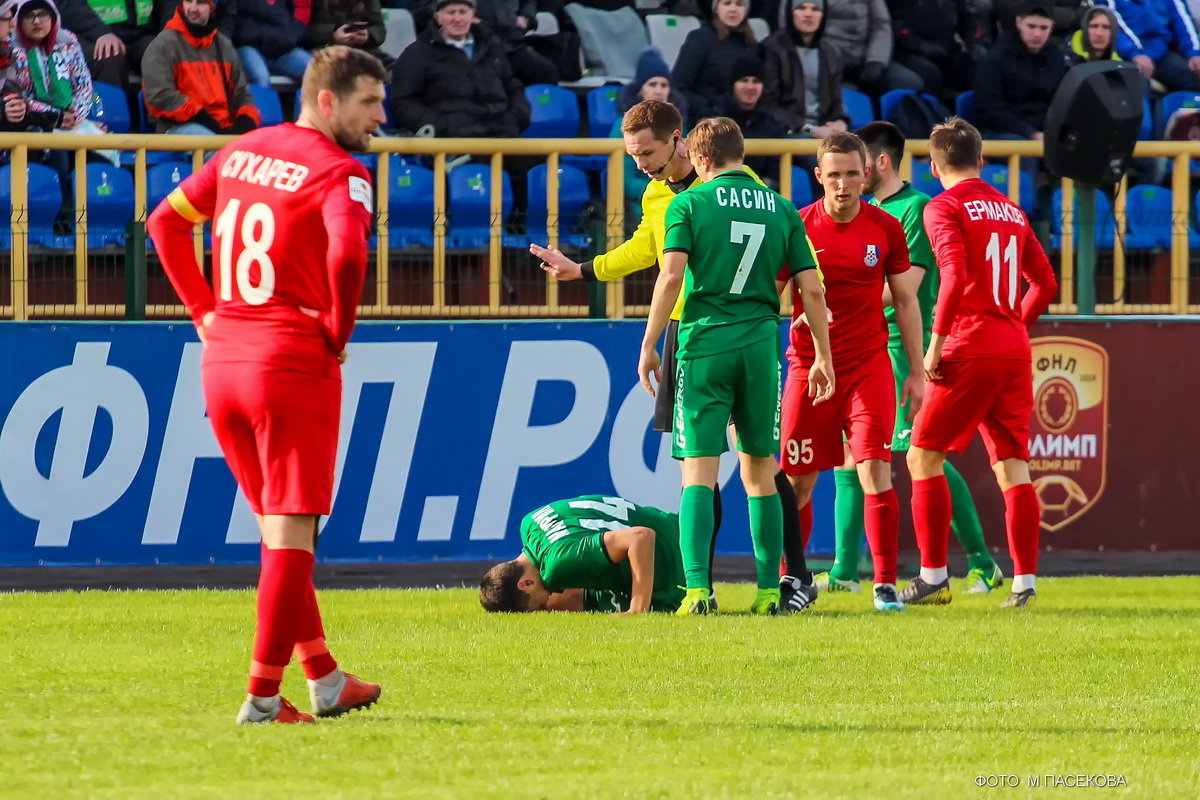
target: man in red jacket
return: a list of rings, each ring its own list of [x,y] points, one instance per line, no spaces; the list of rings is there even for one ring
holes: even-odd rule
[[[319,51],[305,76],[300,121],[256,131],[223,148],[197,173],[183,182],[151,215],[149,229],[170,280],[190,312],[204,346],[201,370],[208,413],[223,454],[258,520],[263,542],[254,651],[248,693],[237,722],[313,722],[279,695],[281,677],[294,651],[307,675],[315,715],[332,716],[374,704],[381,690],[340,670],[328,650],[312,580],[317,522],[331,508],[342,389],[340,371],[364,279],[374,205],[370,174],[348,152],[365,152],[372,134],[385,119],[383,108],[385,70],[373,55],[339,45]],[[213,286],[209,286],[195,258],[191,238],[194,224],[213,218]]]

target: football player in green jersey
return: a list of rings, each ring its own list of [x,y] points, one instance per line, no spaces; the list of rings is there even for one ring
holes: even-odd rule
[[[888,122],[873,122],[855,132],[866,145],[872,163],[865,190],[873,195],[872,202],[900,220],[906,234],[912,268],[908,273],[918,285],[917,294],[924,334],[923,350],[928,347],[938,283],[936,262],[923,223],[923,211],[930,198],[901,179],[898,172],[904,154],[905,138],[896,126]],[[825,591],[856,590],[858,585],[858,561],[863,529],[863,492],[856,472],[852,466],[834,470],[836,487],[835,518],[836,561],[830,571],[818,577],[818,585]],[[985,593],[1001,585],[1004,577],[987,549],[979,518],[966,482],[948,461],[945,470],[952,497],[952,528],[968,557],[967,593]],[[889,328],[888,346],[897,388],[897,398],[909,370],[889,294],[885,288],[885,313]],[[894,454],[909,450],[912,423],[908,406],[899,406],[891,449]]]
[[[520,528],[522,551],[518,558],[493,566],[480,583],[480,600],[485,610],[515,612],[550,610],[638,613],[646,611],[674,611],[682,600],[684,577],[680,552],[678,515],[616,497],[589,495],[549,503],[523,517]]]
[[[779,438],[780,389],[779,286],[776,279],[782,268],[799,284],[817,352],[808,389],[820,402],[832,395],[834,386],[823,292],[815,255],[793,203],[758,183],[743,171],[744,143],[737,124],[726,118],[711,118],[698,123],[687,139],[689,157],[703,183],[675,197],[667,211],[663,262],[655,287],[638,365],[640,382],[652,396],[662,377],[656,345],[682,290],[684,300],[678,333],[672,454],[683,461],[680,536],[687,592],[677,614],[705,614],[710,611],[709,548],[713,533],[712,494],[720,455],[727,450],[726,424],[732,419],[737,435],[742,481],[746,489],[758,587],[751,613],[774,614],[781,609],[778,569],[782,554],[782,512],[775,484]]]

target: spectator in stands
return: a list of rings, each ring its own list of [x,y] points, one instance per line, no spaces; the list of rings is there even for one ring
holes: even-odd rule
[[[75,34],[79,40],[94,80],[122,87],[127,86],[130,70],[139,70],[140,58],[158,30],[152,17],[153,1],[149,0],[59,0],[60,25]]]
[[[54,129],[73,130],[82,124],[91,110],[94,94],[92,80],[81,45],[75,35],[60,27],[58,11],[52,0],[26,0],[17,4],[12,64],[13,80],[31,112],[55,117]]]
[[[670,71],[660,50],[652,47],[641,52],[637,62],[634,80],[622,87],[617,99],[618,116],[610,133],[611,138],[623,138],[622,126],[624,113],[642,100],[654,100],[674,104],[683,119],[688,120],[688,104],[685,98],[672,88]],[[625,163],[624,184],[628,221],[636,225],[641,219],[641,197],[650,181],[649,177],[639,169],[635,159],[626,159]]]
[[[368,51],[382,60],[386,57],[378,50],[387,37],[379,0],[313,0],[312,15],[303,42],[304,46],[313,50],[336,44],[350,46]]]
[[[823,8],[820,0],[799,0],[793,3],[792,24],[775,32],[763,42],[764,70],[764,88],[763,103],[790,134],[824,138],[835,132],[845,132],[848,128],[848,118],[843,111],[840,87],[842,76],[842,67],[836,47],[826,39]]]
[[[238,15],[238,0],[220,0],[215,15],[217,30],[223,35],[232,41],[235,39]],[[181,0],[155,0],[157,31],[163,30],[175,15],[177,9],[181,3]]]
[[[1108,0],[1107,5],[1115,12],[1118,24],[1116,50],[1122,58],[1132,61],[1147,80],[1155,79],[1170,91],[1200,91],[1200,38],[1196,26],[1186,8],[1179,0]]]
[[[1041,3],[1050,14],[1053,22],[1052,35],[1060,39],[1066,39],[1076,27],[1080,14],[1084,8],[1093,4],[1088,0],[1046,0]],[[994,0],[995,19],[1002,32],[1014,30],[1017,18],[1022,15],[1029,5],[1029,0]]]
[[[703,118],[716,114],[728,95],[730,71],[738,60],[755,52],[756,39],[748,22],[749,0],[714,0],[711,21],[688,34],[679,52],[671,76],[673,86],[687,98],[693,124]]]
[[[974,63],[986,54],[987,35],[982,22],[968,0],[890,0],[890,6],[895,32],[894,60],[921,76],[926,91],[939,97],[945,97],[945,89],[967,90],[973,87]]]
[[[866,92],[877,95],[896,89],[922,90],[923,82],[918,74],[893,60],[893,30],[891,17],[885,0],[817,0],[817,4],[825,14],[823,38],[837,50],[842,67],[844,79],[856,84]],[[789,8],[794,9],[800,4],[800,0],[793,0]]]
[[[57,112],[33,112],[16,84],[16,76],[13,61],[12,33],[16,24],[15,15],[19,0],[1,0],[0,5],[0,98],[0,132],[19,132],[53,130],[61,115]],[[8,163],[9,151],[0,151],[0,163]]]
[[[293,4],[293,0],[239,0],[237,24],[233,40],[249,83],[270,87],[272,75],[281,75],[299,84],[311,59],[310,53],[299,46],[305,35],[311,6],[307,0],[298,15],[299,3]]]
[[[438,0],[432,24],[398,57],[392,71],[392,118],[402,127],[414,132],[429,132],[438,137],[516,137],[529,125],[530,109],[521,84],[514,75],[502,43],[476,21],[474,0]]]
[[[214,0],[182,0],[174,16],[148,49],[143,64],[143,86],[146,104],[161,133],[204,135],[209,134],[240,134],[254,129],[260,124],[260,115],[253,102],[241,64],[231,41],[217,30]]]
[[[738,125],[745,139],[777,139],[787,137],[787,127],[768,111],[763,104],[765,71],[763,63],[754,55],[746,55],[737,60],[730,71],[730,89],[717,113],[734,120]],[[750,155],[745,158],[745,163],[770,185],[777,189],[779,176],[779,157],[760,155]]]
[[[974,119],[985,138],[1042,140],[1045,117],[1054,94],[1070,67],[1070,58],[1065,48],[1050,39],[1053,21],[1047,7],[1035,4],[1018,17],[1016,30],[1001,34],[987,55],[976,67]]]
[[[1122,60],[1115,48],[1118,25],[1115,13],[1107,6],[1094,6],[1086,9],[1079,29],[1072,34],[1069,40],[1069,45],[1072,57],[1078,63],[1109,60]]]
[[[537,27],[536,13],[538,9],[538,0],[475,0],[474,4],[476,19],[485,29],[496,37],[502,45],[514,75],[523,85],[546,84],[556,84],[559,79],[559,67],[531,47],[525,38],[525,34]],[[422,30],[428,26],[436,9],[441,6],[440,0],[415,0],[412,9],[417,30]]]

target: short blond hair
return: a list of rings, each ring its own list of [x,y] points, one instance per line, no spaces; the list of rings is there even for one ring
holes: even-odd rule
[[[677,131],[681,131],[683,122],[680,112],[673,104],[656,100],[644,100],[631,107],[623,116],[621,130],[624,135],[632,135],[648,128],[656,140],[666,142]]]
[[[974,169],[978,167],[982,152],[982,136],[972,124],[957,116],[952,116],[933,128],[930,137],[930,155],[939,168],[945,168],[953,171]]]
[[[315,51],[303,77],[301,99],[303,105],[314,106],[319,91],[328,90],[343,100],[355,91],[359,76],[385,84],[389,83],[389,74],[379,59],[365,51],[342,45],[334,45]]]
[[[712,117],[701,120],[687,135],[687,147],[689,154],[703,156],[716,166],[743,161],[745,152],[743,135],[737,123],[726,117]]]

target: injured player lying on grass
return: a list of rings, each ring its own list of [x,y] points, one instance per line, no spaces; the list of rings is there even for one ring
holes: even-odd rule
[[[520,528],[522,553],[516,558],[496,565],[485,574],[480,585],[480,602],[487,611],[498,612],[553,611],[596,611],[634,614],[646,611],[676,611],[683,597],[684,576],[680,551],[678,515],[616,497],[590,495],[552,502],[524,516]]]

